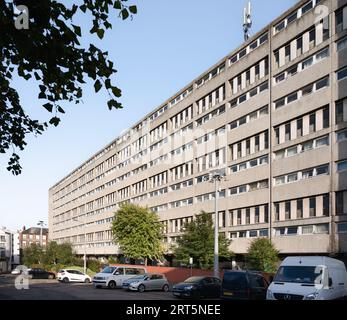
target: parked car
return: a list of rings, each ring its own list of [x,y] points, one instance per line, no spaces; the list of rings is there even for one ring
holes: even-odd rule
[[[332,258],[321,256],[299,257],[287,257],[282,263],[267,292],[267,300],[331,300],[347,298],[347,275],[346,268],[343,262]]]
[[[166,278],[163,274],[143,274],[145,275],[136,276],[124,281],[122,286],[124,290],[125,289],[134,291],[143,292],[147,290],[161,290],[165,292],[169,291],[169,284]]]
[[[260,272],[254,271],[245,271],[225,270],[222,282],[222,299],[229,300],[265,300],[267,291],[269,284],[265,278]]]
[[[204,298],[219,298],[221,290],[221,281],[219,278],[206,276],[194,276],[196,277],[191,277],[187,279],[183,282],[173,286],[172,292],[175,297],[182,298],[193,298],[197,299]]]
[[[57,280],[65,283],[72,282],[79,282],[90,283],[91,281],[91,277],[88,275],[83,273],[78,270],[70,269],[60,269],[57,275]]]
[[[12,270],[11,273],[13,275],[18,275],[22,273],[23,272],[19,269],[16,268]]]
[[[138,275],[142,275],[147,273],[147,269],[143,267],[121,266],[108,266],[103,269],[100,273],[96,274],[93,278],[93,283],[96,288],[100,288],[104,287],[114,289],[118,287],[122,287],[123,282],[128,279]]]
[[[28,273],[29,278],[34,279],[55,279],[55,274],[52,272],[47,271],[40,268],[33,268],[26,272]]]

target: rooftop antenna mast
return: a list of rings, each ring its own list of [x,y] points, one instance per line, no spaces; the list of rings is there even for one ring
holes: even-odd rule
[[[244,19],[243,23],[244,35],[244,40],[247,41],[250,37],[250,30],[252,26],[251,8],[251,2],[249,1],[247,6],[244,9]]]

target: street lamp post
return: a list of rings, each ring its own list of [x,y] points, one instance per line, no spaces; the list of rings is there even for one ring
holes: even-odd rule
[[[215,277],[219,277],[219,217],[218,208],[219,186],[219,182],[223,179],[225,175],[221,170],[217,170],[212,172],[209,180],[210,182],[215,184],[215,207],[214,238],[214,275]]]
[[[40,226],[40,244],[41,248],[43,244],[42,236],[43,238],[43,227],[47,224],[43,223],[45,222],[41,220],[36,224]]]
[[[86,258],[86,224],[84,221],[83,225],[84,233],[84,246],[83,244],[84,250],[84,254],[83,258],[84,264],[84,270],[83,268],[85,275],[87,271]],[[79,220],[77,218],[73,218],[73,221],[79,222]]]

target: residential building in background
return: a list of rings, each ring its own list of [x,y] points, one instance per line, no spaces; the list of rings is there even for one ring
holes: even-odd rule
[[[165,240],[168,245],[174,244],[185,223],[203,210],[214,214],[214,185],[208,181],[208,174],[217,168],[226,174],[219,193],[219,230],[232,240],[231,249],[238,255],[245,254],[251,241],[259,237],[270,237],[282,255],[303,254],[328,254],[344,256],[347,251],[347,0],[305,0],[298,3],[165,102],[49,189],[49,225],[51,241],[71,242],[79,254],[83,254],[83,245],[87,243],[87,255],[99,257],[118,254],[118,247],[113,243],[110,229],[114,213],[121,204],[128,202],[148,207],[158,214],[165,230]]]
[[[20,264],[19,236],[19,231],[11,231],[3,227],[0,230],[0,274],[3,273],[9,272],[18,265]]]
[[[23,229],[20,233],[19,236],[20,248],[22,249],[33,244],[41,245],[41,228],[39,227],[33,227],[26,229],[24,226]],[[48,242],[48,228],[42,228],[42,246],[46,246]]]

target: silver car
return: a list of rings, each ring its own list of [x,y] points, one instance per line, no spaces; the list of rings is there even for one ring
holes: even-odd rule
[[[143,292],[147,290],[161,290],[165,292],[169,291],[169,284],[164,274],[144,274],[144,275],[136,276],[124,281],[122,286],[124,290],[125,289],[134,291]]]

